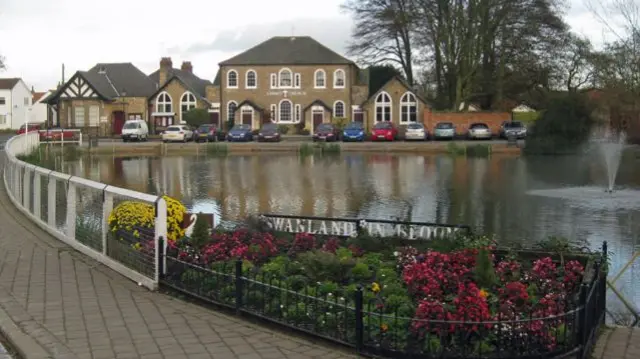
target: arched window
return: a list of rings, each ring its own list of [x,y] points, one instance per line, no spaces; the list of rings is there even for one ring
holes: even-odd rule
[[[400,123],[409,123],[417,121],[417,103],[416,98],[414,94],[410,92],[406,92],[401,98],[400,103],[401,108],[401,112]]]
[[[293,75],[292,71],[286,68],[280,70],[278,75],[279,77],[279,87],[284,88],[289,88],[293,86]]]
[[[235,123],[235,114],[237,107],[237,103],[234,101],[229,101],[227,107],[227,120],[230,122]]]
[[[317,88],[325,88],[326,86],[326,73],[323,69],[319,69],[315,71],[314,78],[314,87]]]
[[[376,98],[375,103],[376,117],[376,122],[380,122],[384,121],[391,122],[392,105],[390,96],[385,92],[381,92]]]
[[[227,87],[230,88],[237,88],[238,86],[238,73],[234,70],[230,70],[227,74]]]
[[[162,92],[157,96],[156,101],[156,112],[159,113],[171,113],[173,112],[172,105],[172,100],[170,96],[167,92]]]
[[[284,123],[292,122],[293,118],[292,113],[292,104],[290,100],[283,100],[280,102],[279,109],[279,122],[286,122]]]
[[[334,75],[333,80],[334,80],[333,84],[334,88],[344,88],[345,86],[345,72],[341,69],[339,69],[334,71]]]
[[[335,118],[344,118],[345,116],[345,106],[344,102],[340,101],[336,101],[334,104],[333,115]]]
[[[194,95],[190,92],[186,92],[182,95],[181,100],[181,111],[183,115],[185,113],[192,109],[196,108],[196,99]]]
[[[245,87],[248,88],[257,88],[257,79],[256,72],[253,70],[248,70],[246,73],[246,80]]]

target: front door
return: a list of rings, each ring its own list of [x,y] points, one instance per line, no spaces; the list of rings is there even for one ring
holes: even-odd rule
[[[123,126],[125,121],[125,113],[122,111],[117,111],[113,113],[112,131],[114,135],[121,135]]]
[[[318,126],[324,122],[324,111],[313,111],[312,115],[313,121],[313,126],[314,132],[317,127]]]
[[[212,112],[210,115],[210,119],[212,124],[216,125],[217,129],[218,128],[220,127],[219,119],[220,121],[220,113],[218,112]]]
[[[242,115],[242,124],[251,126],[252,124],[252,122],[253,114],[249,112],[243,112]]]

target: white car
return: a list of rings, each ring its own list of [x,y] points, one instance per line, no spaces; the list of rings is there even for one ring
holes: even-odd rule
[[[147,141],[149,132],[148,127],[145,121],[141,120],[130,120],[126,121],[122,129],[121,135],[124,142],[133,141]]]
[[[168,127],[162,134],[162,141],[166,143],[175,141],[184,142],[190,141],[194,139],[193,132],[188,125],[174,125]]]

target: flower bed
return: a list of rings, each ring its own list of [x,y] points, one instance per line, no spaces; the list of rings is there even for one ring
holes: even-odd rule
[[[215,232],[208,241],[183,239],[169,242],[166,283],[182,291],[314,334],[355,346],[360,350],[396,357],[533,357],[569,351],[577,345],[577,313],[580,285],[583,281],[587,257],[563,260],[547,255],[525,260],[516,252],[496,252],[492,243],[485,238],[464,238],[420,243],[415,246],[399,246],[392,240],[368,238],[323,238],[308,234],[295,235],[244,230],[230,232]]]

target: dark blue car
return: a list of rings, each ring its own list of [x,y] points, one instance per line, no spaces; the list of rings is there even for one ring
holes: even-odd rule
[[[360,141],[360,142],[365,140],[365,136],[364,127],[361,122],[351,122],[344,128],[343,133],[343,141]]]
[[[251,126],[246,124],[238,124],[233,127],[227,134],[227,141],[231,142],[236,141],[253,141],[253,136]]]

